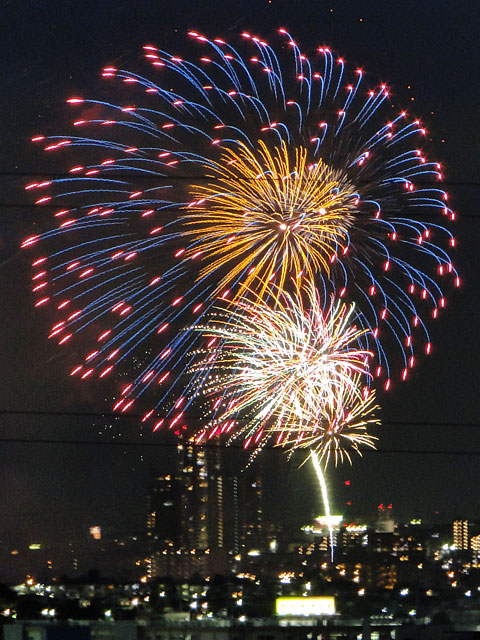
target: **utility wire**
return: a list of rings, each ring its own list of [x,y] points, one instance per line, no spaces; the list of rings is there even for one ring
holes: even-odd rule
[[[174,442],[143,442],[128,440],[120,441],[85,439],[86,440],[72,439],[26,438],[0,437],[0,443],[5,444],[53,445],[78,446],[125,447],[141,447],[170,449],[175,448],[180,444],[185,445],[184,441],[178,440]],[[460,450],[436,449],[424,448],[426,449],[372,448],[361,448],[345,447],[343,450],[362,454],[388,454],[431,455],[480,456],[480,449],[464,449]],[[244,450],[248,453],[241,444],[230,444],[213,442],[209,444],[194,444],[199,449],[215,449],[219,447],[234,450]],[[280,451],[281,447],[273,445],[263,445],[262,450],[273,450]],[[332,451],[337,450],[332,447]],[[301,452],[297,449],[296,453]]]
[[[95,412],[85,411],[47,410],[0,409],[0,416],[17,416],[22,415],[26,416],[53,417],[85,417],[95,419],[133,419],[137,420],[143,418],[144,414],[134,413]],[[396,420],[382,422],[380,426],[402,427],[406,426],[419,427],[442,427],[457,428],[461,427],[474,428],[480,428],[480,422],[453,421],[449,422],[423,421]],[[203,416],[193,415],[184,418],[189,421],[205,421]],[[165,416],[157,415],[154,419],[160,419]]]

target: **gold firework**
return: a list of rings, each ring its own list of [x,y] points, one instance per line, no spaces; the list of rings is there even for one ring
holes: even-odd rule
[[[357,196],[353,186],[342,172],[332,169],[321,160],[313,164],[308,164],[308,151],[302,147],[295,147],[293,153],[283,141],[271,150],[260,139],[254,151],[241,142],[236,152],[226,147],[220,162],[207,165],[208,184],[191,186],[193,201],[189,204],[185,218],[186,234],[194,239],[186,255],[202,255],[208,258],[208,264],[201,269],[199,278],[228,269],[219,281],[219,288],[230,287],[234,282],[239,282],[238,295],[250,287],[255,280],[265,283],[262,290],[255,289],[262,295],[267,284],[273,280],[282,289],[287,278],[303,275],[310,281],[315,273],[329,274],[331,260],[348,246],[348,231],[353,221]]]
[[[353,374],[350,385],[344,385],[337,388],[333,403],[325,403],[322,414],[310,422],[297,426],[293,424],[279,444],[290,452],[299,449],[307,449],[315,452],[326,467],[332,457],[335,465],[346,460],[351,464],[351,452],[362,455],[361,446],[375,448],[376,437],[367,432],[367,426],[378,425],[380,421],[373,415],[379,406],[375,404],[375,394],[363,386],[360,374]]]

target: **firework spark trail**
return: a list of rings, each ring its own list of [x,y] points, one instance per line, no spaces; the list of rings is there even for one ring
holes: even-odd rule
[[[26,238],[22,245],[33,249],[33,288],[37,307],[55,306],[57,315],[49,336],[61,345],[76,344],[73,353],[83,354],[72,363],[71,374],[83,379],[124,378],[113,408],[127,412],[139,396],[152,404],[144,419],[157,428],[169,400],[180,386],[197,333],[177,331],[179,327],[202,322],[218,298],[236,301],[258,283],[288,287],[291,280],[316,283],[324,301],[332,295],[356,303],[357,323],[366,331],[359,336],[360,348],[376,353],[370,369],[387,390],[391,385],[390,359],[400,370],[396,378],[406,379],[419,351],[431,352],[426,316],[436,318],[446,301],[440,281],[450,278],[457,286],[461,283],[448,253],[456,240],[435,218],[455,219],[444,190],[428,183],[442,179],[441,165],[428,159],[419,142],[426,132],[422,124],[403,112],[386,114],[389,91],[385,84],[366,91],[362,69],[350,70],[324,46],[308,57],[282,28],[278,48],[249,33],[241,33],[242,43],[237,48],[220,38],[211,39],[192,30],[188,35],[200,48],[194,62],[147,44],[143,51],[153,70],[150,78],[109,65],[102,74],[121,103],[74,97],[67,100],[78,113],[71,136],[34,136],[48,153],[66,156],[71,164],[64,178],[31,183],[26,188],[37,195],[36,205],[54,208],[54,226],[46,232]],[[179,397],[170,404],[164,424],[173,428],[181,424],[190,399]]]
[[[334,551],[334,540],[331,516],[330,505],[328,495],[328,490],[324,474],[317,454],[313,451],[311,451],[310,455],[318,480],[325,509],[325,513],[329,532],[330,546],[331,560],[333,563]]]

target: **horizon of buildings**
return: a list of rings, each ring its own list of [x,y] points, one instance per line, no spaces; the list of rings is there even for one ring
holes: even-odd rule
[[[222,447],[212,446],[207,448],[195,445],[192,439],[186,438],[176,445],[174,464],[168,473],[157,474],[151,483],[146,499],[145,530],[123,534],[111,530],[103,523],[93,523],[74,540],[66,540],[64,544],[53,547],[43,542],[40,534],[25,547],[12,547],[0,541],[1,581],[12,584],[32,575],[46,582],[66,576],[70,578],[101,574],[120,580],[136,581],[143,577],[149,579],[169,575],[177,580],[250,571],[250,567],[261,567],[268,557],[277,559],[286,554],[309,556],[328,552],[330,548],[330,534],[325,516],[313,518],[302,526],[291,526],[273,519],[266,513],[262,474],[258,469],[239,473],[228,467]],[[391,551],[395,556],[402,555],[402,543],[393,538],[403,539],[405,527],[416,532],[430,532],[433,537],[429,544],[433,549],[437,541],[442,542],[437,551],[446,545],[448,549],[472,552],[476,564],[480,555],[480,528],[464,519],[428,527],[421,520],[413,519],[406,525],[396,525],[392,505],[380,504],[375,521],[339,516],[333,524],[335,554],[355,547]]]

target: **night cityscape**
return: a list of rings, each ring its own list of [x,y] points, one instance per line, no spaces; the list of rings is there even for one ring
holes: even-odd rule
[[[2,380],[0,410],[0,638],[7,640],[454,640],[480,637],[480,513],[475,489],[480,451],[478,432],[478,262],[479,118],[478,61],[480,33],[476,3],[319,1],[247,0],[243,3],[148,0],[131,1],[7,0],[0,8],[4,68],[0,208]]]
[[[55,548],[38,541],[17,549],[2,549],[2,566],[11,555],[26,579],[0,591],[5,637],[23,637],[58,628],[64,637],[142,637],[147,638],[200,637],[308,637],[309,632],[325,638],[393,638],[474,637],[480,614],[480,524],[462,520],[446,523],[425,522],[419,518],[403,523],[396,520],[393,505],[378,505],[374,519],[349,521],[346,516],[334,515],[334,555],[332,560],[326,516],[314,517],[299,529],[267,518],[261,473],[235,474],[225,469],[221,447],[197,448],[189,440],[177,446],[175,473],[157,476],[151,484],[145,505],[145,530],[121,535],[97,524],[87,528],[81,537]],[[309,615],[302,607],[302,601],[320,609]]]

